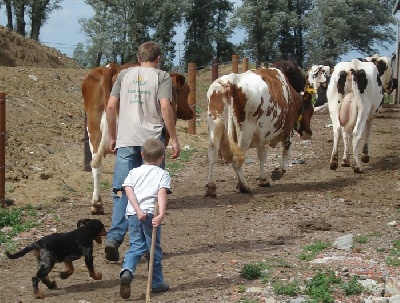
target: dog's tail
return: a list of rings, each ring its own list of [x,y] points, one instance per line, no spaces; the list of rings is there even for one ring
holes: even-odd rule
[[[35,243],[32,244],[24,248],[20,251],[14,254],[12,254],[8,252],[6,252],[7,257],[10,259],[16,259],[21,257],[37,248],[35,244]]]

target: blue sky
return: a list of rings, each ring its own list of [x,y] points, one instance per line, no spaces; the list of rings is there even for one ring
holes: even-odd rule
[[[63,9],[52,12],[47,22],[41,29],[40,38],[41,43],[57,49],[64,54],[70,57],[72,57],[73,52],[79,42],[86,44],[86,36],[81,31],[78,20],[82,18],[90,18],[94,13],[93,9],[82,0],[64,0],[61,4]],[[178,28],[175,41],[179,43],[183,43],[184,35],[184,28]],[[355,57],[362,57],[362,55],[356,52],[351,52],[342,58],[343,61],[350,60]],[[6,15],[3,6],[0,12],[0,24],[4,26],[6,25]],[[389,50],[382,50],[381,55],[386,56],[390,56],[395,50],[395,42]],[[243,32],[241,32],[230,39],[235,43],[241,42]],[[179,61],[177,57],[175,61]]]

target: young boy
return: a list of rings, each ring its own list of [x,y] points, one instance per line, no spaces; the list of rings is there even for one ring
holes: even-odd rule
[[[163,160],[165,152],[165,148],[162,142],[158,139],[147,139],[143,145],[142,155],[144,162],[140,167],[134,168],[130,171],[123,184],[129,202],[126,209],[126,215],[129,226],[129,238],[130,246],[125,255],[120,275],[120,294],[122,298],[127,299],[130,297],[130,285],[133,279],[133,275],[138,264],[144,254],[150,250],[152,239],[152,228],[157,226],[157,232],[154,259],[154,264],[152,280],[152,292],[161,292],[169,290],[169,285],[164,282],[162,267],[162,250],[160,241],[161,233],[161,223],[165,216],[167,200],[167,192],[170,191],[170,176],[168,172],[159,167]],[[154,210],[156,201],[158,201],[159,211],[158,215],[154,218]]]

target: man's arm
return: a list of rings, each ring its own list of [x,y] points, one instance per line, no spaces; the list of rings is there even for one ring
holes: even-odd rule
[[[181,150],[178,140],[176,131],[174,115],[173,112],[172,107],[168,98],[162,98],[164,99],[160,99],[160,103],[162,116],[165,125],[167,129],[170,136],[171,144],[173,152],[172,157],[173,159],[178,158]]]
[[[111,151],[115,153],[115,148],[117,133],[117,128],[116,124],[117,118],[117,108],[119,99],[116,97],[110,95],[106,108],[106,117],[107,121],[110,140],[110,145],[109,147]]]

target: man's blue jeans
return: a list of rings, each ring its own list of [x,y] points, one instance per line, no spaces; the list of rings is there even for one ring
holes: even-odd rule
[[[128,200],[124,190],[122,191],[122,185],[131,169],[141,166],[143,162],[141,155],[142,146],[136,146],[132,147],[121,147],[117,149],[117,152],[113,178],[113,189],[112,193],[113,197],[113,208],[111,225],[106,237],[106,241],[114,241],[118,247],[122,244],[125,235],[128,229],[128,224],[125,216]],[[165,158],[160,166],[160,167],[165,169]],[[119,190],[121,193],[120,197],[116,194]],[[164,137],[162,136],[160,140],[164,143]]]
[[[132,215],[128,217],[129,231],[129,241],[130,245],[128,250],[125,255],[122,267],[121,274],[124,270],[128,270],[134,275],[137,266],[146,251],[150,251],[152,239],[152,229],[153,231],[152,223],[153,215],[147,214],[145,222],[138,220],[137,215]],[[164,283],[162,268],[162,250],[160,241],[161,237],[161,226],[158,226],[157,229],[154,256],[154,263],[152,279],[152,288],[156,288],[161,287]]]
[[[142,148],[140,145],[135,147],[120,147],[117,151],[113,180],[113,209],[111,225],[106,237],[106,240],[110,240],[115,241],[118,246],[120,246],[128,229],[128,223],[125,217],[126,209],[128,201],[127,197],[124,191],[122,191],[122,185],[131,169],[138,167],[142,164],[141,152]],[[118,195],[118,191],[120,192],[120,196]]]

